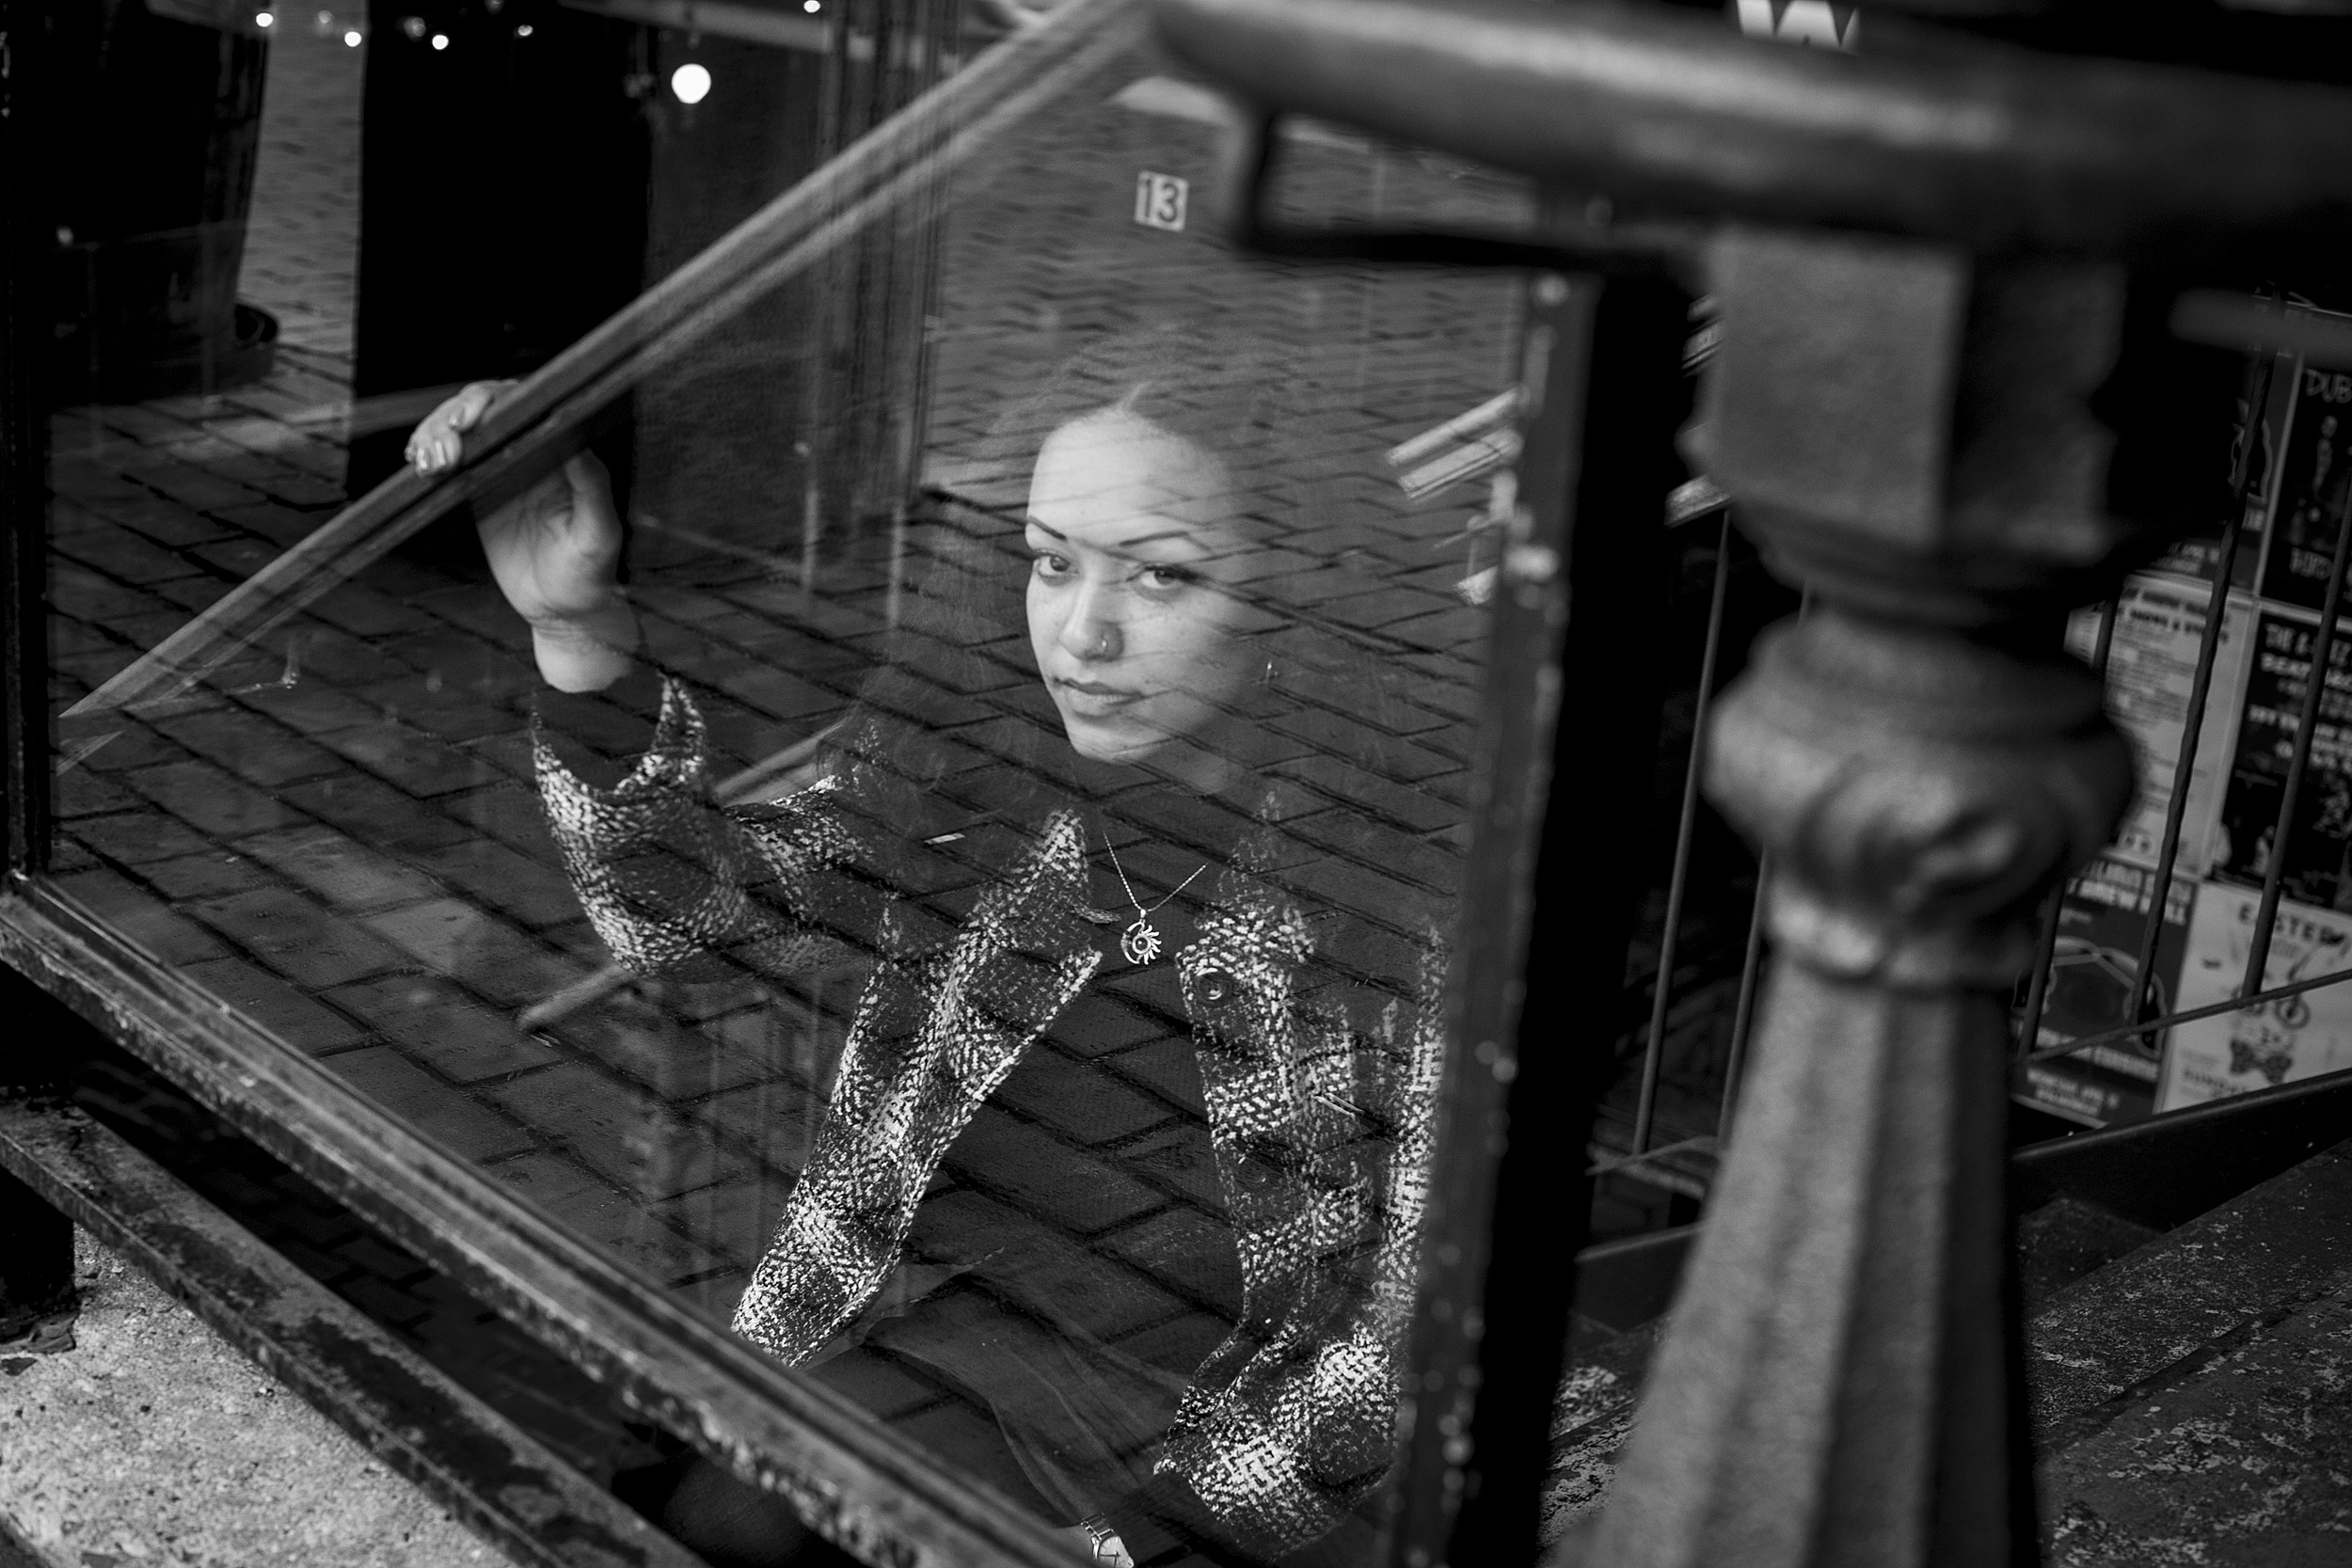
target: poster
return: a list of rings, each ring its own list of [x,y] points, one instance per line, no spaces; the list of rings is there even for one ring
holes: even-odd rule
[[[2317,625],[2312,620],[2265,609],[2257,618],[2233,762],[2209,850],[2212,876],[2258,888],[2268,871],[2283,790],[2307,686]],[[2306,906],[2337,911],[2352,910],[2352,634],[2340,630],[2329,650],[2328,677],[2283,851],[2282,887],[2287,897]]]
[[[2275,358],[2270,391],[2262,421],[2240,429],[2237,439],[2253,441],[2251,482],[2244,505],[2239,546],[2232,566],[2232,587],[2243,591],[2253,591],[2261,578],[2265,546],[2282,472],[2281,461],[2301,380],[2301,365],[2294,356],[2282,354]],[[2151,569],[2210,584],[2218,571],[2225,520],[2217,518],[2210,527],[2196,530],[2169,546]],[[2232,451],[2233,468],[2240,452]]]
[[[2297,396],[2277,487],[2273,536],[2260,580],[2263,598],[2316,611],[2321,606],[2338,527],[2352,493],[2352,372],[2304,365],[2297,373]]]
[[[2096,860],[2069,883],[2061,902],[2057,938],[2036,1044],[2053,1046],[2129,1022],[2153,880],[2153,871],[2108,855]],[[2161,1062],[2162,1037],[2157,1036],[2109,1042],[2069,1055],[2016,1065],[2012,1090],[2020,1100],[2063,1117],[2095,1125],[2139,1119],[2153,1110]],[[2196,883],[2177,878],[2168,894],[2166,918],[2156,947],[2149,1006],[2161,1012],[2174,1006]]]
[[[2317,989],[2250,1008],[2177,1025],[2171,1032],[2156,1100],[2158,1110],[2177,1109],[2352,1067],[2352,978],[2343,985]],[[2175,1006],[2185,1010],[2227,1000],[2237,992],[2245,972],[2261,895],[2253,890],[2209,884],[2201,890],[2192,914]],[[2352,969],[2352,914],[2281,901],[2265,970],[2264,989]]]
[[[2171,1012],[2232,995],[2263,879],[2277,859],[2285,898],[2271,970],[2344,962],[2352,934],[2352,597],[2331,653],[2293,818],[2280,846],[2278,819],[2312,669],[2317,616],[2339,529],[2352,504],[2352,373],[2278,355],[2260,418],[2247,408],[2232,459],[2249,474],[2209,692],[2189,779],[2172,778],[2225,532],[2222,523],[2193,531],[2128,579],[2117,600],[2106,675],[2108,711],[2136,747],[2137,796],[2107,850],[2065,889],[2039,1043],[2044,1048],[2127,1023],[2153,879],[2176,784],[2185,792],[2174,879],[2154,955],[2150,1006]],[[2212,1020],[2015,1068],[2018,1099],[2076,1120],[2105,1125],[2352,1063],[2352,980],[2308,1002]],[[2069,623],[2068,646],[2089,658],[2099,636],[2101,610],[2087,610]]]
[[[2132,809],[2119,828],[2111,852],[2151,867],[2155,865],[2171,800],[2173,778],[2210,602],[2210,585],[2141,572],[2129,578],[2120,594],[2106,675],[2108,712],[2133,740],[2137,765],[2137,790]],[[2227,606],[2189,786],[2176,871],[2191,877],[2205,873],[2230,769],[2248,648],[2250,608],[2242,599]],[[2099,610],[2078,614],[2070,629],[2069,647],[2087,659],[2095,646]]]

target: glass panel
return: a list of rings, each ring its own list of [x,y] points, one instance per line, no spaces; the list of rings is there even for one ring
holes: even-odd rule
[[[1518,284],[1502,277],[1279,264],[1236,255],[1203,223],[1223,108],[1139,43],[1002,3],[706,8],[501,6],[432,8],[407,15],[120,8],[76,57],[88,102],[158,166],[151,190],[81,199],[64,241],[52,521],[58,886],[162,962],[652,1280],[1054,1525],[1146,1558],[1364,1562],[1375,1549],[1440,1042],[1444,940],[1461,852],[1492,522],[1512,509]],[[1507,227],[1526,195],[1471,167],[1311,126],[1292,131],[1283,198],[1294,215]],[[803,208],[727,289],[699,294],[709,243],[799,181]],[[546,428],[498,450],[556,351],[619,309],[644,326],[590,340]]]

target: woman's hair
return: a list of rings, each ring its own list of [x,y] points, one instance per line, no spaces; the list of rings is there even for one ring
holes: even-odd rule
[[[1006,408],[993,422],[958,488],[972,502],[1019,515],[1039,451],[1054,431],[1089,415],[1117,409],[1187,442],[1222,462],[1247,497],[1296,485],[1311,455],[1303,448],[1302,429],[1312,407],[1307,359],[1288,346],[1227,331],[1196,329],[1170,324],[1104,338],[1063,360],[1039,387]]]

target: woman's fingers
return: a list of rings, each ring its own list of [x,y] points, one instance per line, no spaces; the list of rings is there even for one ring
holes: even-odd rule
[[[405,448],[406,460],[421,473],[434,473],[454,467],[463,455],[462,433],[475,427],[500,392],[516,384],[509,380],[472,382],[437,406],[414,431]]]
[[[499,392],[517,384],[511,380],[471,382],[442,405],[440,412],[446,412],[453,427],[459,431],[471,428],[480,419]]]
[[[414,432],[407,442],[405,454],[407,462],[421,473],[431,473],[453,466],[460,453],[461,446],[453,433],[428,420]]]

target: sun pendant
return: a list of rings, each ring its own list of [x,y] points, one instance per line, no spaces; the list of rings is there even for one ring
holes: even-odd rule
[[[1131,963],[1139,966],[1146,965],[1154,960],[1161,951],[1162,940],[1158,931],[1145,920],[1139,919],[1122,932],[1120,942],[1122,953]]]

